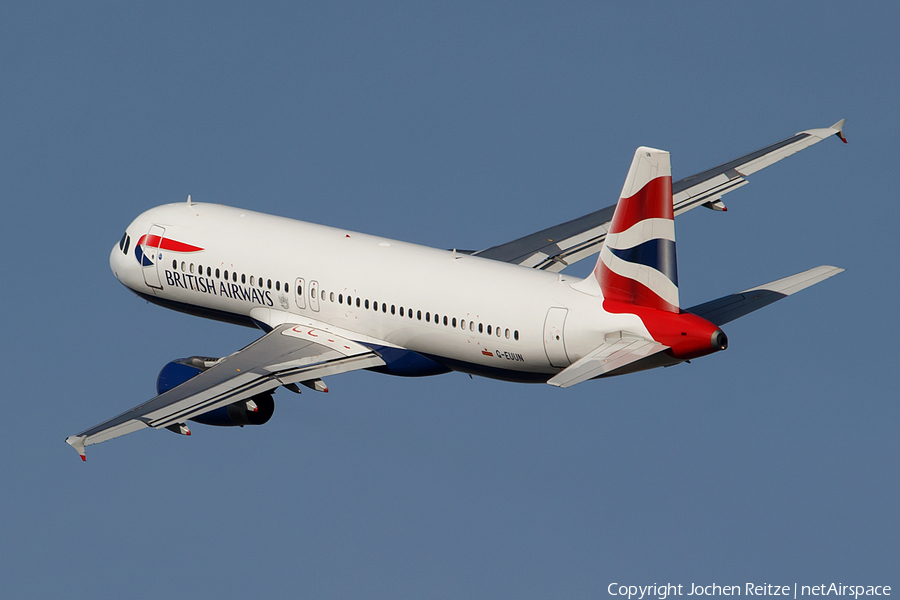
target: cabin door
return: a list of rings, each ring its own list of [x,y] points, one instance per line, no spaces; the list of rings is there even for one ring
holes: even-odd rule
[[[564,335],[564,326],[568,311],[564,308],[555,307],[549,309],[545,320],[544,329],[544,345],[546,354],[551,365],[555,367],[568,367],[571,363],[565,350]]]
[[[319,312],[319,300],[318,296],[319,290],[318,281],[310,281],[309,286],[309,292],[310,306],[314,312]]]
[[[295,281],[295,300],[296,304],[299,309],[306,309],[306,302],[305,295],[306,291],[305,282],[303,278],[297,278]]]
[[[139,251],[143,277],[145,282],[149,287],[162,290],[161,280],[159,274],[160,264],[162,260],[161,243],[165,233],[165,228],[155,224],[150,227],[148,234],[143,239],[139,241]]]

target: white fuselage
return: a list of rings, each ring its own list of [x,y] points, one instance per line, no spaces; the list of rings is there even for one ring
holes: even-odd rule
[[[152,301],[174,309],[231,322],[268,327],[288,322],[314,325],[371,346],[411,350],[449,368],[498,378],[525,381],[544,381],[598,346],[607,332],[628,331],[645,338],[650,336],[641,320],[633,314],[613,314],[603,311],[601,296],[572,288],[579,279],[467,255],[220,205],[179,203],[156,207],[140,215],[127,227],[128,247],[114,246],[110,258],[111,270],[124,285]],[[144,235],[158,235],[166,240],[158,249],[149,239],[138,251],[135,247]]]

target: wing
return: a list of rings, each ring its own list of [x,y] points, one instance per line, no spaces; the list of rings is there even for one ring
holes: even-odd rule
[[[184,423],[188,419],[283,385],[311,380],[348,371],[384,365],[384,361],[370,349],[356,342],[319,329],[284,323],[243,349],[227,357],[214,366],[180,385],[120,415],[68,438],[66,442],[73,446],[84,459],[84,446],[102,442],[149,426],[156,429]]]
[[[566,388],[607,373],[666,350],[669,347],[647,339],[628,337],[620,337],[607,341],[550,379],[547,383],[559,387]]]
[[[478,256],[558,273],[567,266],[599,252],[615,209],[613,205],[586,215],[503,244],[473,253]],[[834,134],[846,142],[842,133],[843,119],[829,128],[813,129],[800,132],[786,139],[713,168],[672,183],[675,216],[700,206],[704,206],[717,210],[725,210],[720,197],[748,183],[746,177]]]
[[[766,284],[735,294],[730,295],[689,308],[687,312],[695,314],[719,326],[741,317],[840,273],[845,269],[829,266],[820,266],[798,274]]]

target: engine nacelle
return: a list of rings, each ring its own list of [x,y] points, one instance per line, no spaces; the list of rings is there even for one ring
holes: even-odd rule
[[[260,425],[266,423],[273,415],[275,406],[272,392],[263,392],[248,399],[239,401],[203,414],[189,420],[203,424],[217,426],[231,426]],[[214,365],[219,359],[195,356],[187,358],[177,359],[168,363],[160,372],[157,381],[157,393],[161,394],[193,378]],[[251,406],[255,406],[256,410],[251,410]]]

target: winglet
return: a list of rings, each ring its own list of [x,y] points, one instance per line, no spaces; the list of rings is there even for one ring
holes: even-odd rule
[[[842,129],[846,119],[842,119],[836,123],[829,128],[830,129],[836,130],[835,135],[845,143],[847,143],[847,140],[843,134]]]
[[[78,452],[81,457],[82,461],[86,461],[85,450],[85,436],[69,436],[65,441],[71,446]]]

